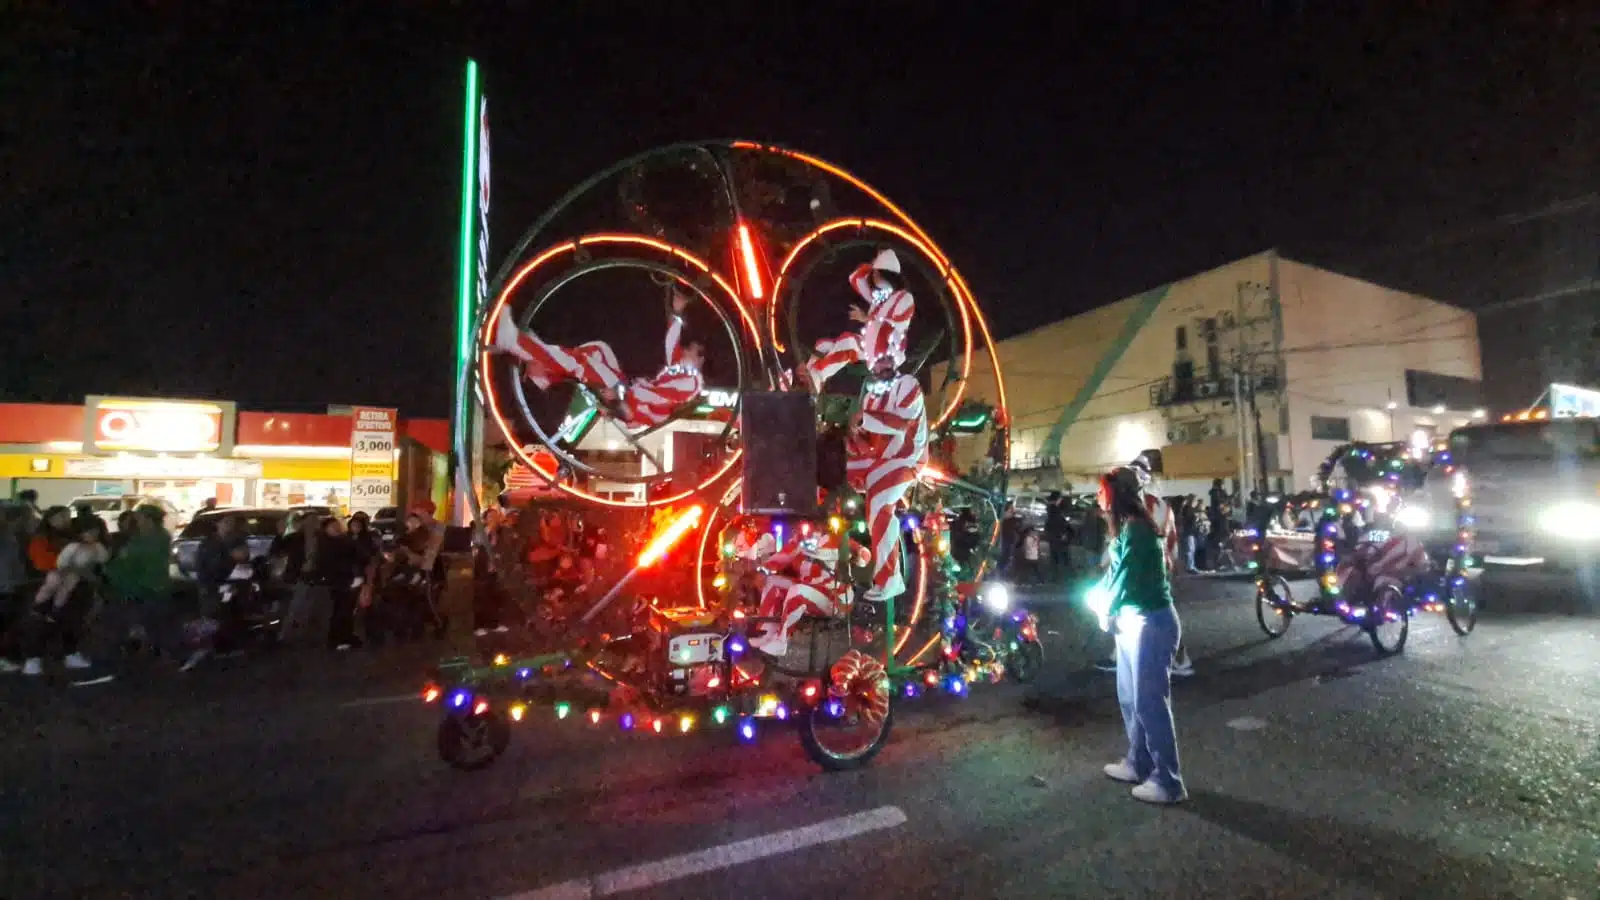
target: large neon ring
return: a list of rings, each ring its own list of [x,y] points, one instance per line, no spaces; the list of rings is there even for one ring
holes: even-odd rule
[[[954,297],[959,323],[949,322],[955,332],[954,337],[962,355],[959,378],[952,379],[958,387],[929,426],[937,429],[959,405],[965,391],[966,379],[971,367],[972,351],[971,304],[964,294],[958,278],[937,250],[907,230],[888,222],[866,218],[843,218],[825,223],[797,241],[780,265],[775,276],[771,302],[768,306],[768,340],[780,351],[786,348],[779,326],[779,310],[783,303],[783,288],[796,285],[805,279],[790,277],[805,273],[796,269],[796,263],[806,250],[828,235],[848,229],[858,233],[877,232],[889,235],[915,248],[931,266],[943,287]]]
[[[1003,416],[1008,416],[1008,403],[1004,380],[993,338],[986,320],[965,280],[932,238],[903,210],[882,193],[863,180],[846,170],[823,159],[785,147],[746,141],[735,141],[730,145],[735,149],[746,149],[778,154],[809,165],[849,183],[891,212],[907,230],[918,238],[923,248],[934,256],[949,273],[955,285],[960,302],[965,306],[972,321],[977,324],[988,352],[996,384],[997,406]],[[958,396],[963,393],[969,368],[964,368],[962,382],[963,387]],[[1007,431],[1006,450],[1009,455],[1009,431]],[[970,367],[970,355],[965,362]]]
[[[735,289],[704,261],[686,250],[658,239],[640,235],[602,233],[583,237],[548,248],[523,265],[508,279],[490,308],[479,336],[479,381],[484,393],[484,405],[518,460],[557,489],[571,496],[609,507],[632,508],[665,506],[691,497],[725,477],[741,461],[742,449],[731,453],[719,469],[696,486],[669,496],[645,499],[643,503],[619,501],[564,483],[546,462],[527,452],[508,421],[494,387],[491,351],[494,324],[512,296],[533,273],[564,255],[577,253],[582,247],[607,245],[650,248],[681,262],[716,286],[740,318],[748,338],[759,343],[760,333],[754,320],[741,302]],[[691,278],[674,274],[687,287],[694,288]]]

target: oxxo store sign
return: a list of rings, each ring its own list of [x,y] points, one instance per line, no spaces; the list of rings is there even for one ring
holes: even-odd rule
[[[86,401],[84,452],[90,454],[130,453],[135,454],[203,454],[232,455],[236,413],[234,404],[226,402],[197,402],[91,396]]]
[[[371,514],[384,507],[393,505],[398,422],[398,413],[395,409],[354,407],[351,451],[350,512],[364,511]]]

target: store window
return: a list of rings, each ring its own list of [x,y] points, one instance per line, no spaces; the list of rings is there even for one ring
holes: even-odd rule
[[[1351,440],[1350,420],[1345,417],[1335,417],[1313,416],[1310,418],[1311,428],[1311,437],[1316,440],[1347,442]]]
[[[259,505],[270,508],[285,508],[304,505],[324,505],[340,511],[348,507],[349,482],[262,480],[259,490],[260,496]]]

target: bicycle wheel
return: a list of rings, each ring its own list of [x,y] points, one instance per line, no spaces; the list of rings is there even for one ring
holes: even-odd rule
[[[1383,655],[1392,655],[1402,651],[1408,638],[1409,630],[1410,608],[1400,590],[1392,586],[1385,586],[1378,591],[1376,600],[1370,612],[1366,631],[1376,650]]]
[[[1478,607],[1475,594],[1469,582],[1463,582],[1460,586],[1451,586],[1445,606],[1447,619],[1453,630],[1460,636],[1465,636],[1474,631],[1478,615]]]
[[[1260,627],[1267,636],[1274,639],[1283,635],[1287,631],[1293,616],[1291,609],[1293,602],[1292,594],[1286,578],[1280,575],[1274,575],[1267,579],[1262,589],[1257,591],[1256,602],[1256,616]]]

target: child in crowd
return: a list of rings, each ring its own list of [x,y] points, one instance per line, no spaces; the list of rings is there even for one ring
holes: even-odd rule
[[[54,610],[62,610],[80,585],[97,578],[99,570],[109,559],[109,552],[102,539],[105,525],[97,518],[79,523],[75,539],[55,555],[54,566],[45,571],[45,578],[35,598],[36,605]],[[45,560],[43,554],[36,562]]]

